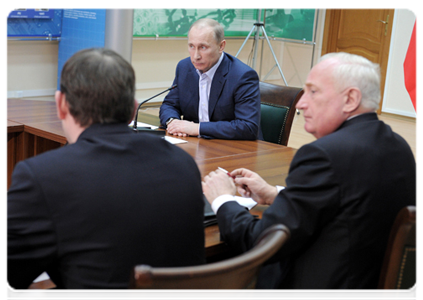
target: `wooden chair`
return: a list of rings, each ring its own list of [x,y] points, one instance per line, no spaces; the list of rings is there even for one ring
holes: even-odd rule
[[[416,282],[416,229],[415,225],[416,221],[416,206],[409,206],[403,208],[398,214],[392,228],[388,242],[388,244],[383,263],[378,288],[383,289],[408,289],[414,286]]]
[[[266,141],[287,146],[292,124],[296,111],[295,106],[303,94],[303,90],[300,88],[275,85],[270,83],[260,82],[259,84],[260,88],[261,108],[261,120],[260,124],[263,135],[263,139]]]
[[[261,265],[278,251],[281,246],[286,242],[289,236],[289,229],[282,225],[278,224],[270,227],[261,234],[257,241],[255,246],[250,250],[238,256],[218,262],[203,265],[183,267],[160,268],[156,268],[145,265],[138,265],[132,271],[130,281],[130,288],[135,289],[231,289],[254,288],[258,272]]]

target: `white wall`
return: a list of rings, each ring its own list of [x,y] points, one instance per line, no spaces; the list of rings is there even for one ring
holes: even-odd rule
[[[7,82],[8,98],[12,98],[42,96],[53,96],[56,89],[57,81],[58,57],[58,42],[48,41],[8,41],[7,46]]]
[[[8,80],[8,97],[37,97],[41,100],[52,100],[57,83],[57,69],[58,43],[45,41],[8,41],[8,68],[7,72]],[[133,40],[132,63],[136,73],[137,83],[137,89],[136,98],[141,101],[171,86],[177,62],[188,56],[187,40],[138,40]],[[382,111],[402,115],[414,117],[415,112],[404,86],[402,66],[415,18],[411,11],[398,9],[395,15],[389,60],[385,97]],[[309,45],[271,41],[273,49],[289,86],[302,87],[312,64],[313,47]],[[260,44],[257,59],[256,69],[263,79],[275,64],[273,57],[266,42]],[[324,10],[320,10],[314,55],[314,64],[320,55],[324,20]],[[245,39],[228,39],[225,51],[235,56]],[[242,61],[247,62],[253,45],[252,41],[247,42],[239,56]],[[268,76],[267,81],[278,84],[285,85],[277,68]],[[165,94],[154,100],[161,102]],[[263,46],[263,59],[260,53]]]
[[[52,100],[56,86],[58,47],[58,42],[40,41],[8,41],[8,97],[38,97],[37,100]],[[187,39],[163,39],[157,40],[133,39],[132,63],[136,73],[137,83],[137,89],[136,98],[140,101],[149,97],[171,86],[173,79],[176,65],[178,61],[188,56]],[[272,46],[288,85],[299,87],[303,86],[306,77],[311,67],[313,47],[309,45],[271,41]],[[257,54],[256,69],[264,78],[276,63],[270,51],[268,44],[260,41]],[[235,56],[245,39],[227,39],[226,52]],[[250,39],[243,48],[238,58],[247,63],[254,43]],[[276,84],[285,85],[277,68],[272,71],[266,79]],[[165,95],[159,97],[154,101],[161,101]],[[321,19],[320,25],[324,23]]]
[[[393,22],[393,28],[392,32],[390,50],[384,96],[382,107],[382,112],[384,112],[411,117],[416,117],[416,113],[413,106],[409,95],[404,84],[404,74],[403,65],[416,17],[412,11],[405,9],[396,9]]]

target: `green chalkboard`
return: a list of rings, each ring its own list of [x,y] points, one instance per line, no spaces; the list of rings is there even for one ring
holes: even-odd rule
[[[259,10],[262,14],[260,20],[265,23],[265,29],[268,35],[281,38],[312,41],[314,26],[314,22],[315,10],[285,9],[266,9],[261,10],[255,9],[134,9],[134,16],[133,37],[186,37],[191,24],[197,20],[203,18],[211,18],[217,20],[225,27],[225,37],[246,37],[257,21]]]
[[[313,37],[315,17],[315,9],[266,9],[265,18],[265,29],[268,36],[272,36],[280,38],[299,40],[313,41]]]

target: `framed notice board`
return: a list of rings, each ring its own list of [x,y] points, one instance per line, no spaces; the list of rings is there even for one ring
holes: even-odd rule
[[[257,18],[258,10],[252,9],[134,9],[134,20],[133,33],[134,37],[186,37],[191,24],[197,20],[203,18],[211,18],[216,20],[224,26],[226,36],[247,36]]]
[[[10,37],[39,37],[41,36],[60,37],[62,28],[62,9],[17,9],[10,12],[7,21],[7,35]]]
[[[225,27],[225,37],[246,37],[257,21],[259,12],[261,12],[260,20],[264,23],[267,34],[274,37],[301,40],[312,41],[314,29],[315,9],[205,9],[134,9],[134,16],[133,37],[186,37],[189,29],[192,23],[201,18],[211,18],[216,20]]]
[[[9,14],[8,18],[15,19],[17,18],[22,19],[53,19],[54,15],[54,10],[50,9],[16,9],[12,11]]]
[[[314,33],[315,14],[316,10],[314,9],[266,9],[265,16],[265,29],[268,35],[273,37],[307,41],[313,41]]]

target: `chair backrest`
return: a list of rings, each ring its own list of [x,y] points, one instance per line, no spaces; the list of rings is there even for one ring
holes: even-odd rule
[[[303,94],[303,90],[301,88],[282,86],[272,84],[264,82],[260,82],[261,114],[261,120],[260,124],[264,140],[270,142],[287,146],[292,124],[296,111],[295,106]]]
[[[416,217],[416,206],[407,206],[400,210],[392,227],[382,267],[378,288],[383,289],[408,289],[414,286],[416,282],[416,231],[415,227]]]
[[[282,225],[278,224],[270,227],[261,234],[257,241],[255,246],[250,250],[238,256],[228,259],[213,263],[196,266],[163,268],[156,268],[145,265],[135,266],[131,273],[130,284],[129,288],[136,289],[231,289],[254,288],[258,272],[261,265],[278,251],[281,246],[285,243],[289,236],[289,229]]]

